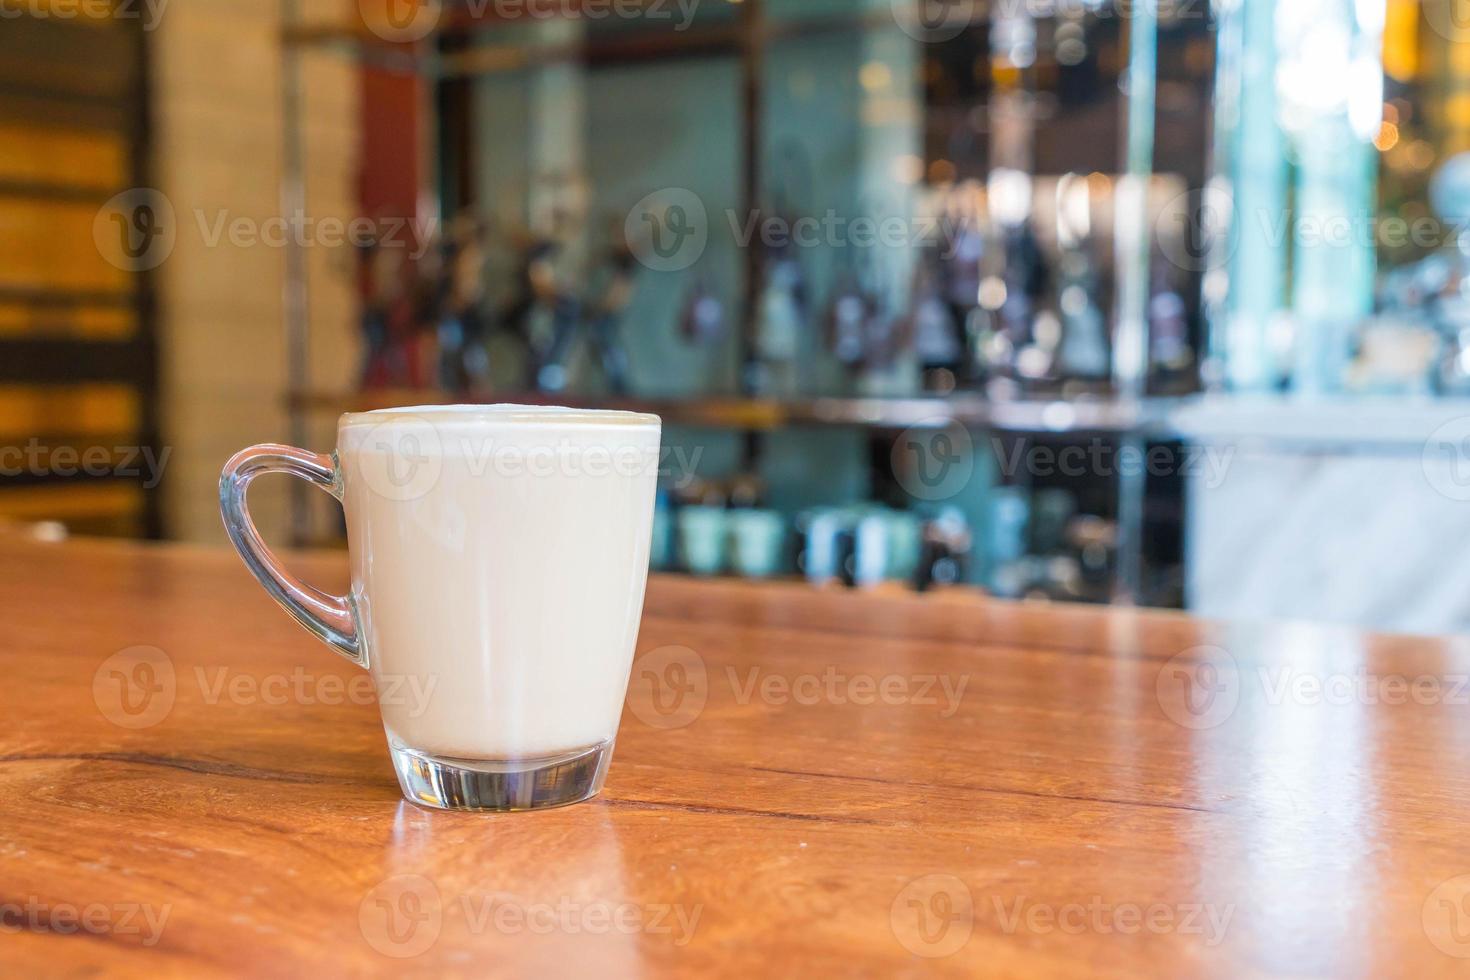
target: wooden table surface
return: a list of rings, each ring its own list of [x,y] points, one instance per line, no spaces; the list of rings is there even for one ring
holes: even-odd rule
[[[1373,637],[1321,627],[1205,625],[1180,615],[810,592],[798,587],[658,580],[651,585],[630,695],[609,780],[597,801],[560,810],[503,816],[430,812],[401,800],[363,676],[290,623],[225,552],[82,542],[53,545],[0,541],[0,719],[0,974],[600,976],[1449,976],[1470,972],[1470,647],[1465,642]],[[316,555],[295,563],[323,585],[341,585],[345,561]]]

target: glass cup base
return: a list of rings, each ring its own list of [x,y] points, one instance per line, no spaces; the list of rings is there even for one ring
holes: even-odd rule
[[[613,741],[554,755],[502,761],[439,758],[408,748],[390,735],[389,745],[402,793],[408,800],[423,806],[446,810],[506,812],[553,808],[582,802],[596,795],[602,788],[613,751]]]

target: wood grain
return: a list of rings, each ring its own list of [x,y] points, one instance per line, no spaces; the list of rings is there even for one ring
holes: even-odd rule
[[[657,579],[652,585],[617,753],[604,795],[589,804],[536,814],[472,815],[424,811],[400,799],[374,707],[353,686],[356,672],[281,616],[230,554],[82,541],[52,546],[0,539],[0,718],[0,972],[6,975],[817,976],[1463,976],[1470,952],[1470,861],[1462,827],[1470,805],[1470,647],[1464,642],[1369,636],[1302,625],[1215,625],[1167,614],[813,593],[801,588]],[[311,556],[296,563],[320,584],[341,586],[341,556]]]

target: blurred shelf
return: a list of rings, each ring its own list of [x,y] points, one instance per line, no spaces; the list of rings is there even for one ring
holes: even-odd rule
[[[96,249],[55,250],[59,222],[83,220],[122,188],[152,186],[148,35],[142,17],[45,15],[44,5],[32,5],[32,16],[9,16],[0,32],[0,118],[18,134],[14,164],[0,180],[0,202],[21,216],[6,229],[13,252],[47,256],[49,260],[10,264],[0,281],[0,404],[4,405],[0,439],[0,517],[31,522],[58,521],[79,532],[159,535],[163,527],[160,494],[134,474],[142,447],[160,447],[153,283],[148,271],[112,270],[98,264]],[[32,164],[65,159],[71,165],[57,169]]]
[[[0,197],[18,198],[53,202],[86,204],[100,206],[117,193],[119,189],[92,185],[68,184],[0,179]]]
[[[140,340],[98,340],[0,337],[0,383],[21,383],[33,385],[71,385],[82,382],[105,381],[128,381],[141,376],[149,370],[153,354],[150,345]]]
[[[1183,439],[1199,444],[1244,445],[1309,454],[1429,454],[1434,446],[1458,444],[1462,424],[1470,415],[1470,397],[1335,395],[1309,399],[1289,396],[1236,394],[1195,398],[1172,414],[1171,423]]]
[[[781,20],[765,19],[755,28],[736,17],[679,29],[631,29],[592,35],[567,43],[484,43],[480,40],[512,27],[526,25],[523,18],[492,15],[460,19],[435,30],[417,44],[389,41],[361,24],[306,24],[285,26],[280,35],[283,45],[331,52],[378,68],[435,78],[474,77],[570,61],[599,65],[702,56],[738,56],[747,45],[762,45],[788,39],[894,26],[893,14],[885,9],[844,16],[820,16]],[[451,51],[441,50],[437,42],[445,38],[473,42]],[[575,13],[563,19],[577,20]]]
[[[658,414],[667,424],[758,432],[794,427],[856,427],[881,429],[936,428],[956,424],[971,428],[1022,433],[1142,434],[1162,430],[1178,399],[1125,400],[1106,398],[1065,400],[993,401],[977,395],[961,394],[944,397],[880,398],[825,397],[790,399],[760,399],[733,397],[666,398],[648,397],[593,397],[505,391],[480,398],[455,398],[433,390],[382,390],[355,394],[303,393],[289,399],[292,410],[320,413],[349,413],[419,405],[511,403],[619,410]]]
[[[44,308],[102,307],[132,309],[138,301],[136,292],[124,290],[82,290],[0,285],[0,305],[9,305]]]
[[[741,583],[752,585],[770,585],[808,588],[815,592],[834,594],[857,594],[872,598],[914,597],[918,596],[934,601],[952,601],[969,602],[993,600],[995,596],[983,586],[966,584],[952,585],[936,585],[925,591],[920,591],[911,583],[896,579],[888,579],[874,584],[861,586],[848,586],[836,580],[813,582],[798,574],[788,573],[762,577],[749,577],[730,572],[724,572],[713,575],[695,573],[678,567],[650,568],[650,575],[687,579],[700,582]]]

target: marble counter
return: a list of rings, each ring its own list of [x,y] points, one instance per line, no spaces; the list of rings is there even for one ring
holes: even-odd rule
[[[1187,587],[1189,609],[1203,615],[1240,619],[1312,619],[1401,632],[1448,633],[1470,630],[1470,401],[1417,402],[1378,400],[1296,402],[1285,399],[1218,399],[1192,401],[1173,412],[1170,425],[1186,442],[1208,446],[1223,465],[1188,478]]]

